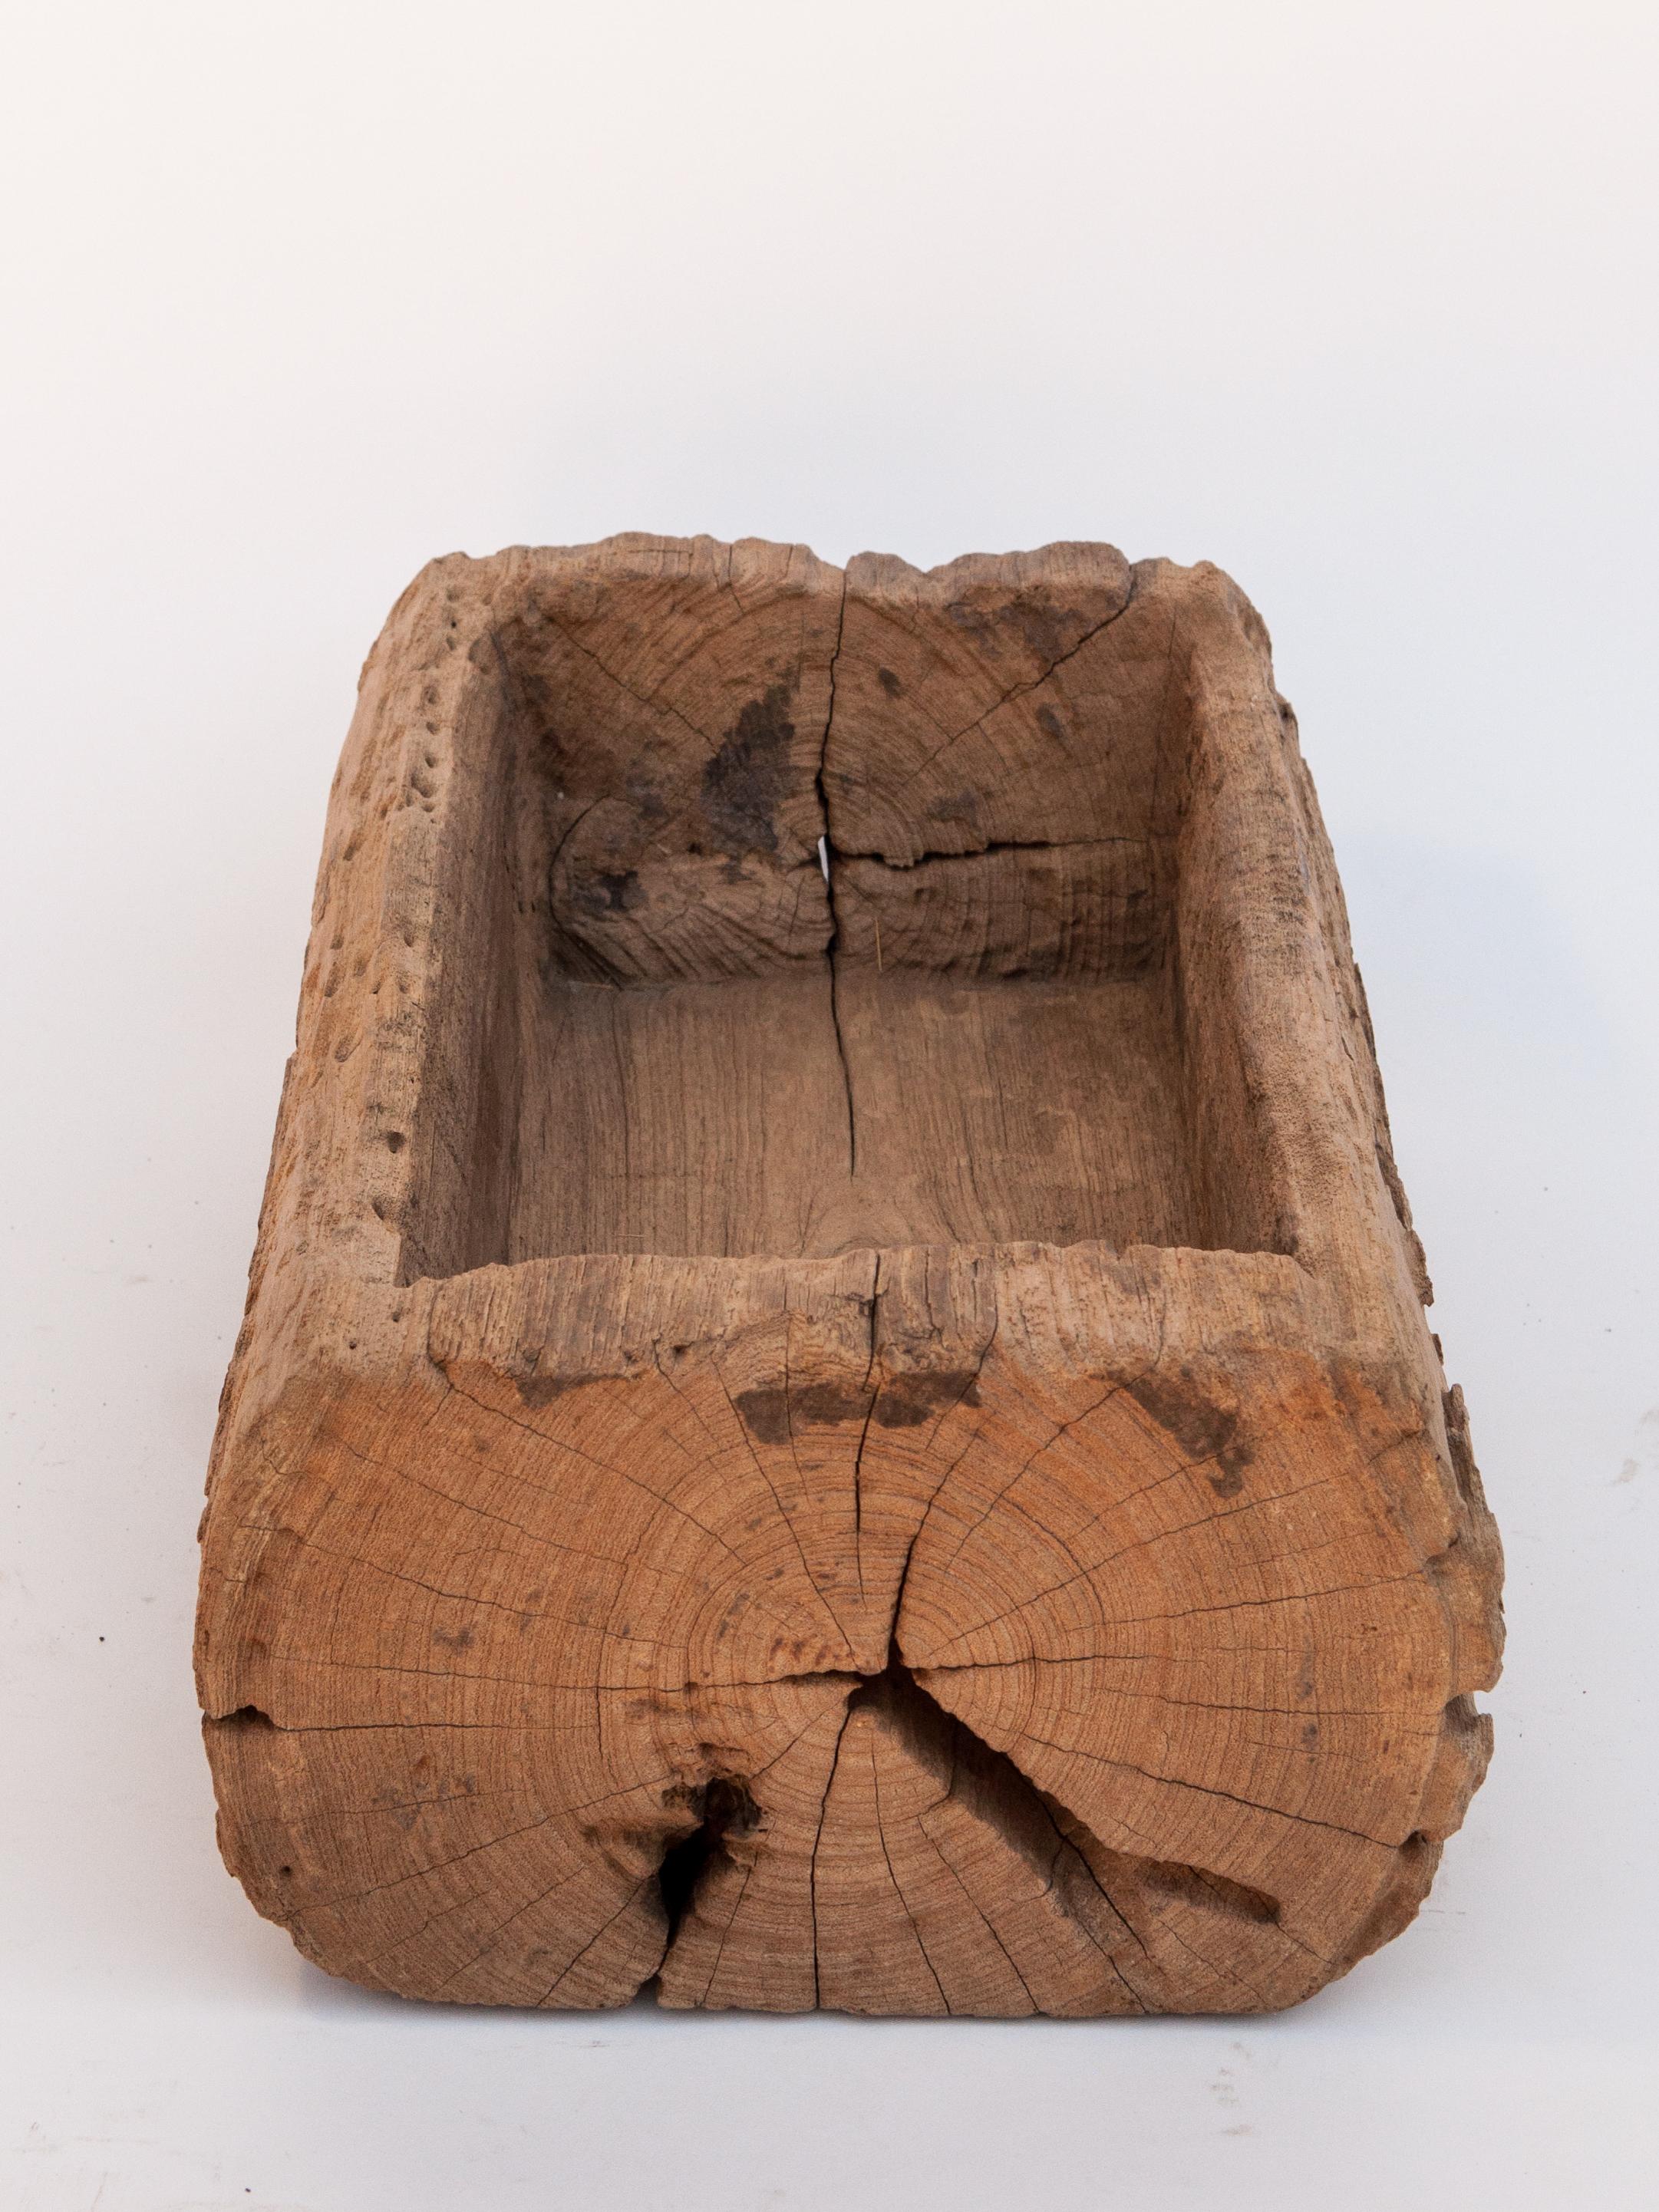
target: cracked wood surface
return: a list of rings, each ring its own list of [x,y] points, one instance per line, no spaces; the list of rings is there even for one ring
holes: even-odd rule
[[[1074,545],[919,571],[883,556],[832,568],[801,548],[641,538],[432,564],[400,601],[368,665],[330,815],[298,1031],[210,1485],[197,1660],[224,1850],[256,1904],[328,1970],[414,1996],[556,2007],[623,2003],[648,1982],[665,2005],[1000,2014],[1257,2010],[1302,1998],[1406,1924],[1484,1767],[1489,1730],[1471,1702],[1497,1674],[1498,1559],[1457,1392],[1445,1390],[1331,859],[1258,617],[1224,576]]]

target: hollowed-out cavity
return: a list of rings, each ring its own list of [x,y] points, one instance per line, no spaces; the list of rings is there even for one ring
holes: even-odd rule
[[[1168,615],[1124,601],[1033,616],[1015,592],[958,621],[948,605],[894,615],[858,590],[856,563],[845,607],[836,582],[744,601],[686,592],[654,630],[616,583],[593,605],[526,602],[478,654],[449,770],[453,819],[471,825],[444,845],[432,1015],[404,1279],[564,1254],[828,1256],[855,1247],[1022,1241],[1285,1249],[1285,1236],[1233,1030],[1215,836],[1185,709],[1170,706]],[[1032,672],[981,710],[989,669]]]

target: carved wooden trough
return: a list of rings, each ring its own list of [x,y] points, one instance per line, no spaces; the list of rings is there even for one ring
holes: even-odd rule
[[[401,599],[369,661],[332,799],[298,1031],[210,1488],[198,1661],[226,1857],[258,1906],[329,1971],[410,1996],[532,2006],[665,2005],[994,2014],[1260,2010],[1303,1998],[1409,1920],[1485,1765],[1488,1729],[1470,1702],[1496,1675],[1498,1558],[1455,1391],[1446,1395],[1331,858],[1258,617],[1224,575],[1078,544],[920,571],[885,556],[831,568],[802,548],[629,536],[590,547],[435,562]]]

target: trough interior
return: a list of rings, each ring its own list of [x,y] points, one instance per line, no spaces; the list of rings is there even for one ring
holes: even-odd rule
[[[701,732],[643,726],[635,695],[595,684],[531,622],[503,627],[458,747],[456,774],[476,780],[477,829],[448,857],[418,1182],[404,1235],[404,1278],[573,1254],[829,1256],[855,1248],[1026,1241],[1285,1249],[1242,1075],[1216,906],[1225,889],[1184,720],[1164,711],[1078,731],[1108,792],[1073,836],[983,836],[971,786],[954,793],[939,851],[871,833],[859,778],[883,757],[882,688],[866,683],[856,745],[840,743],[830,686],[761,666],[731,721]],[[836,691],[856,690],[843,658]]]

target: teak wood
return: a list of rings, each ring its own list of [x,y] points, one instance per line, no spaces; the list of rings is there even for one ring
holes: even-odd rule
[[[868,555],[838,570],[799,547],[623,536],[595,546],[434,562],[401,599],[369,660],[336,787],[246,1320],[228,1382],[206,1512],[198,1666],[226,1857],[258,1906],[329,1971],[410,1996],[535,2006],[617,2005],[652,1981],[666,2005],[1001,2014],[1261,2010],[1301,1999],[1406,1924],[1485,1765],[1489,1731],[1471,1700],[1497,1674],[1498,1559],[1455,1390],[1446,1393],[1332,860],[1258,616],[1224,575],[1077,544],[919,570]]]

